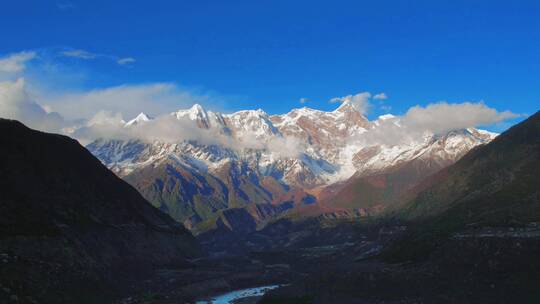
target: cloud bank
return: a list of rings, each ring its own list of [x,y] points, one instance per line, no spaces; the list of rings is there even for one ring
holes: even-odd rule
[[[384,100],[388,99],[388,96],[383,92],[380,93],[373,96],[373,99],[378,100]]]
[[[458,104],[450,104],[446,102],[440,102],[438,103],[430,104],[424,107],[418,105],[409,109],[402,119],[403,125],[411,129],[428,130],[434,133],[440,133],[446,131],[481,126],[485,126],[520,116],[509,111],[499,112],[495,109],[489,107],[482,102],[476,103],[466,102]]]
[[[18,120],[33,128],[49,132],[61,133],[61,129],[65,126],[65,122],[59,113],[52,112],[48,112],[29,97],[25,89],[25,85],[24,80],[21,78],[14,82],[0,82],[0,117]]]
[[[195,140],[201,144],[220,145],[234,150],[249,149],[266,149],[273,152],[280,157],[293,157],[306,150],[304,144],[294,137],[274,136],[262,140],[248,134],[240,139],[233,138],[220,130],[199,128],[194,122],[188,119],[180,119],[168,114],[179,109],[185,109],[196,103],[208,104],[215,103],[217,99],[208,94],[202,94],[183,89],[172,83],[155,83],[117,86],[91,90],[71,90],[47,91],[47,84],[51,85],[52,81],[42,81],[44,88],[40,91],[26,84],[23,78],[12,81],[0,82],[0,117],[19,120],[33,128],[45,131],[66,134],[73,137],[86,144],[98,138],[115,139],[136,139],[146,141],[178,142]],[[481,102],[470,102],[458,103],[438,102],[424,106],[416,105],[400,116],[388,116],[373,123],[373,127],[353,140],[357,140],[364,145],[382,144],[393,145],[421,140],[427,134],[439,134],[453,130],[501,123],[519,116],[509,111],[498,111]],[[0,58],[0,75],[0,79],[15,79],[34,70],[35,64],[29,68],[28,63],[33,60],[44,61],[44,54],[39,55],[33,51],[23,51]],[[374,105],[381,109],[390,110],[390,106],[384,103],[388,96],[383,92],[373,95],[369,91],[330,99],[332,103],[346,103],[351,105],[362,114],[366,115]],[[156,118],[149,122],[125,128],[124,118],[131,118],[144,110]],[[86,60],[91,60],[104,55],[74,49],[65,51],[61,55]],[[125,65],[135,62],[134,58],[128,57],[122,58],[114,57],[118,64]],[[307,103],[308,98],[300,98],[299,103]]]
[[[48,132],[64,134],[75,138],[85,145],[97,139],[138,140],[146,142],[152,142],[156,141],[172,143],[177,143],[185,141],[196,141],[200,144],[207,145],[219,145],[237,151],[245,149],[253,149],[257,150],[266,149],[273,152],[279,157],[293,157],[302,152],[301,145],[298,139],[290,137],[274,136],[264,140],[255,138],[255,134],[236,139],[217,129],[203,129],[197,126],[196,122],[191,120],[187,116],[181,119],[169,114],[160,115],[150,121],[126,127],[123,116],[120,112],[102,110],[85,120],[66,119],[49,107],[43,107],[34,101],[27,92],[24,79],[20,78],[16,81],[0,82],[0,117],[18,120],[32,128]],[[95,108],[101,108],[103,104],[113,101],[118,97],[132,97],[124,100],[146,102],[138,96],[142,95],[150,98],[168,86],[155,86],[144,86],[133,88],[129,87],[115,88],[103,91],[96,91],[86,94],[64,97],[73,102],[66,109],[75,111],[78,107],[82,109],[88,105],[92,106],[84,110],[89,113]],[[135,104],[141,106],[140,102]],[[56,105],[66,105],[60,103]]]
[[[278,157],[290,158],[298,156],[303,150],[304,145],[297,138],[277,135],[264,139],[257,138],[254,134],[246,134],[239,138],[234,138],[219,129],[213,128],[208,129],[200,128],[196,123],[188,117],[178,118],[173,115],[167,114],[159,116],[149,121],[142,122],[126,127],[122,116],[118,113],[102,111],[98,113],[88,121],[86,125],[75,130],[71,135],[82,143],[87,144],[97,139],[136,140],[151,143],[156,141],[170,143],[178,143],[186,141],[195,141],[199,144],[206,145],[218,145],[239,152],[246,149],[255,150],[267,150],[272,152]]]
[[[37,56],[35,52],[31,51],[22,51],[24,52],[14,53],[6,56],[0,59],[0,72],[12,73],[16,73],[24,71],[26,67],[26,63],[33,59]]]
[[[105,111],[116,113],[120,113],[126,117],[133,117],[143,111],[148,111],[153,116],[183,108],[187,108],[196,103],[207,103],[213,98],[208,95],[197,94],[182,89],[171,83],[151,83],[153,84],[125,85],[88,91],[70,92],[59,92],[61,93],[50,92],[44,93],[43,102],[51,109],[70,119],[84,118],[89,119],[98,112]]]
[[[377,126],[360,135],[356,140],[366,146],[383,144],[389,146],[421,141],[425,135],[439,135],[450,131],[490,125],[508,120],[514,118],[519,117],[520,115],[507,111],[500,112],[495,109],[489,107],[482,102],[475,103],[471,102],[457,103],[440,102],[429,104],[425,107],[417,105],[411,108],[402,116],[385,115],[376,121]]]
[[[19,120],[33,128],[50,132],[67,134],[86,144],[98,138],[119,139],[137,139],[149,142],[155,141],[176,142],[195,140],[202,144],[210,144],[221,145],[235,150],[242,149],[267,149],[285,157],[301,153],[303,148],[298,139],[278,136],[261,141],[254,136],[245,136],[240,140],[232,138],[220,130],[199,128],[194,121],[187,118],[179,119],[170,114],[160,115],[146,123],[126,128],[123,113],[127,113],[126,117],[131,118],[144,109],[153,109],[156,114],[169,113],[179,108],[178,104],[184,104],[186,108],[203,97],[183,92],[171,84],[155,84],[131,86],[122,86],[85,92],[71,93],[54,97],[48,96],[46,106],[41,105],[33,99],[26,89],[24,80],[21,78],[15,81],[0,82],[0,117]],[[481,102],[475,103],[471,102],[457,103],[440,102],[421,106],[413,106],[402,116],[387,115],[375,122],[372,128],[355,139],[365,145],[383,144],[394,145],[421,140],[427,134],[440,134],[450,131],[499,123],[520,116],[508,111],[500,112]],[[338,98],[340,102],[348,102],[365,113],[369,105],[370,94],[366,92]]]

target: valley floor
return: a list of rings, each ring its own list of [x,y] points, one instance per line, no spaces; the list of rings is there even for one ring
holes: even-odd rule
[[[332,243],[330,239],[320,239],[321,246],[300,246],[261,252],[254,252],[232,257],[210,257],[193,261],[193,267],[179,270],[169,269],[160,269],[151,280],[145,282],[147,290],[140,296],[124,299],[121,303],[187,303],[233,290],[275,284],[288,284],[288,286],[271,291],[262,299],[246,299],[244,303],[315,303],[528,303],[540,300],[540,293],[537,288],[540,281],[540,227],[534,224],[523,227],[486,227],[454,234],[443,242],[424,260],[391,263],[381,250],[395,241],[405,232],[402,226],[380,228],[377,232],[358,233],[353,240],[341,243]]]

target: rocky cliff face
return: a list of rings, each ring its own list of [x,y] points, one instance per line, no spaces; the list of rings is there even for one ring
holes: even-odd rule
[[[40,303],[73,303],[83,299],[99,301],[129,287],[139,278],[154,268],[166,265],[185,265],[188,259],[199,255],[199,248],[191,234],[183,226],[149,204],[135,189],[112,173],[76,141],[64,136],[42,133],[28,128],[16,121],[0,120],[0,202],[0,251],[3,261],[0,270],[0,283],[22,302],[36,300]],[[26,299],[24,295],[31,295],[33,299]]]
[[[391,123],[393,127],[400,128],[399,119],[388,114],[372,122],[354,108],[352,104],[345,102],[334,111],[326,112],[307,108],[295,109],[286,114],[270,116],[261,110],[247,111],[225,114],[207,111],[197,104],[190,109],[173,112],[171,116],[191,127],[205,131],[199,140],[181,140],[175,141],[128,139],[119,140],[99,139],[86,147],[113,171],[133,185],[157,207],[192,228],[201,225],[208,226],[207,220],[214,221],[220,216],[219,211],[231,208],[242,208],[251,204],[279,204],[291,202],[294,210],[325,201],[328,208],[364,208],[363,196],[371,196],[369,187],[351,199],[330,201],[339,190],[361,178],[373,179],[377,176],[399,171],[389,190],[385,188],[382,192],[392,191],[398,196],[407,191],[421,179],[453,163],[471,149],[488,142],[494,138],[495,134],[474,129],[456,130],[440,134],[425,132],[422,136],[406,141],[393,142],[387,140],[380,142],[366,140],[365,134],[377,132],[385,124]],[[146,115],[142,114],[126,124],[125,128],[132,128],[136,125],[142,126],[150,121]],[[385,200],[374,199],[369,205],[385,205]],[[260,223],[266,219],[256,219]]]

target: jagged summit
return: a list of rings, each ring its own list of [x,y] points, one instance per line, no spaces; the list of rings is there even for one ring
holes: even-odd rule
[[[205,117],[206,115],[206,111],[201,105],[196,103],[188,109],[180,109],[175,112],[171,113],[174,115],[178,118],[187,117],[185,116],[192,118],[190,119],[194,119],[198,117]]]
[[[357,110],[352,101],[350,98],[345,98],[343,102],[342,101],[338,108],[337,108],[332,112],[353,112],[351,111],[357,112]]]
[[[133,119],[129,121],[124,125],[126,126],[130,126],[138,124],[142,122],[145,122],[151,120],[151,118],[143,112],[142,112],[139,114]]]

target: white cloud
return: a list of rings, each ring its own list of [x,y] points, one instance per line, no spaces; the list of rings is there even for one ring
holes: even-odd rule
[[[32,51],[22,51],[24,52],[14,53],[0,59],[0,72],[4,72],[15,73],[24,71],[26,67],[26,63],[36,57],[36,53]]]
[[[265,149],[274,153],[278,157],[288,158],[297,156],[306,149],[302,142],[293,137],[272,136],[265,139],[259,139],[253,134],[247,134],[240,139],[234,138],[216,128],[206,129],[199,128],[196,123],[188,118],[178,119],[167,111],[150,121],[125,128],[123,117],[132,117],[142,110],[175,105],[174,110],[179,109],[178,102],[184,95],[185,108],[193,103],[193,96],[189,94],[182,95],[182,91],[170,84],[160,84],[133,86],[123,86],[100,90],[63,95],[55,102],[51,101],[47,107],[43,107],[34,101],[26,91],[23,78],[16,81],[0,83],[0,117],[19,120],[31,127],[50,132],[67,134],[86,144],[98,138],[119,139],[137,139],[145,141],[179,142],[187,140],[195,140],[201,144],[217,144],[234,150],[251,149]],[[377,121],[377,125],[355,139],[365,145],[382,144],[392,145],[421,140],[426,133],[439,134],[452,130],[500,123],[519,115],[506,111],[500,112],[482,103],[453,103],[441,102],[422,106],[413,106],[402,116],[387,116]],[[370,98],[367,94],[342,97],[341,101],[353,103]],[[85,121],[74,121],[82,115],[87,117]],[[55,110],[67,115],[68,121]]]
[[[365,115],[369,110],[371,106],[370,102],[371,94],[368,92],[364,92],[353,95],[350,95],[342,97],[336,97],[331,99],[330,102],[333,103],[343,103],[341,104],[347,103],[351,104],[356,110]]]
[[[25,89],[25,84],[24,79],[21,78],[16,81],[0,82],[0,117],[5,118],[19,120],[31,127],[41,130],[51,132],[60,132],[60,129],[65,125],[64,120],[58,113],[52,112],[48,112],[30,98]]]
[[[296,157],[301,153],[305,151],[305,141],[303,141],[298,138],[290,136],[283,136],[285,137],[277,136],[272,136],[265,144],[265,149],[271,151],[277,155],[282,158],[292,158]]]
[[[388,99],[388,97],[384,92],[380,92],[382,93],[379,93],[373,96],[373,99],[378,100],[384,100]]]
[[[204,102],[212,97],[199,95],[183,90],[172,84],[163,83],[142,85],[127,85],[97,90],[68,93],[51,93],[35,91],[29,93],[24,78],[15,81],[0,82],[0,117],[19,120],[30,127],[44,131],[69,135],[79,140],[84,144],[101,137],[106,138],[117,138],[121,139],[136,138],[143,140],[161,139],[165,141],[190,139],[213,143],[224,140],[215,134],[211,134],[200,129],[191,122],[185,122],[171,119],[169,113],[180,108],[186,108],[197,102]],[[125,130],[122,117],[132,117],[142,111],[147,109],[156,115],[166,113],[144,128],[134,128],[129,132]],[[231,147],[236,146],[232,143],[224,143]]]
[[[520,116],[509,111],[500,112],[493,108],[488,107],[482,102],[475,103],[467,102],[456,104],[452,104],[445,102],[430,104],[425,107],[419,106],[415,106],[409,109],[402,119],[404,125],[410,128],[428,130],[437,133],[444,132],[450,130],[489,125]]]
[[[290,137],[274,136],[264,139],[258,139],[254,134],[245,134],[240,138],[234,138],[216,128],[205,129],[198,126],[196,122],[187,117],[179,118],[173,115],[161,115],[152,120],[126,127],[123,121],[123,117],[118,113],[103,111],[98,113],[87,122],[85,126],[76,130],[71,136],[78,139],[83,144],[87,144],[99,138],[125,140],[136,139],[145,142],[158,142],[177,143],[185,141],[195,141],[199,144],[210,145],[218,145],[236,151],[241,151],[245,149],[266,150],[273,152],[276,157],[291,158],[302,152],[303,142],[296,138]]]
[[[117,60],[117,63],[121,65],[124,65],[134,63],[136,60],[134,58],[130,57],[124,57],[126,58],[121,58]]]
[[[210,135],[208,130],[198,128],[196,124],[192,121],[187,119],[178,119],[171,115],[162,115],[150,121],[125,128],[121,113],[115,113],[107,111],[101,111],[89,120],[85,127],[79,129],[72,135],[83,142],[89,142],[97,138],[118,139],[136,139],[148,142],[158,140],[162,142],[169,142],[173,143],[188,140],[198,140],[202,143],[217,143],[220,139],[218,134]]]
[[[393,145],[422,140],[425,134],[443,134],[450,131],[474,127],[480,127],[499,123],[520,116],[509,111],[504,111],[500,112],[493,108],[489,107],[482,102],[472,103],[473,102],[455,103],[440,102],[429,104],[424,107],[418,105],[410,108],[405,115],[401,116],[386,117],[377,121],[378,125],[361,135],[358,140],[366,145],[384,144],[389,145]]]
[[[125,117],[132,117],[143,111],[153,116],[177,110],[177,109],[190,107],[193,103],[207,103],[211,96],[196,94],[187,90],[181,89],[175,85],[170,83],[151,83],[153,84],[129,85],[125,85],[101,89],[97,89],[89,91],[52,93],[48,92],[44,93],[43,102],[52,109],[71,119],[84,118],[88,119],[100,111],[107,111],[115,113],[120,113]]]
[[[136,62],[135,58],[131,57],[121,57],[113,55],[95,53],[80,49],[75,49],[71,50],[67,50],[60,52],[61,56],[76,58],[86,60],[91,60],[99,58],[115,61],[118,65],[126,65]]]
[[[105,111],[98,113],[88,121],[86,127],[78,129],[73,136],[84,142],[88,142],[98,138],[119,139],[136,139],[148,142],[158,141],[163,142],[177,143],[188,140],[196,140],[200,143],[205,144],[220,144],[229,147],[233,147],[232,143],[228,142],[230,139],[219,133],[214,130],[210,130],[199,128],[194,121],[187,118],[177,118],[171,115],[161,115],[152,120],[125,128],[121,114]]]
[[[124,121],[123,117],[121,113],[115,113],[108,111],[101,111],[97,113],[92,117],[92,118],[87,121],[86,125],[88,126],[111,125],[120,126],[124,126]]]
[[[304,104],[310,99],[306,98],[303,97],[299,99],[300,104]]]
[[[71,57],[83,59],[87,60],[94,59],[99,56],[98,54],[94,54],[94,53],[79,49],[74,49],[76,50],[70,50],[61,52],[62,55],[67,57]]]

